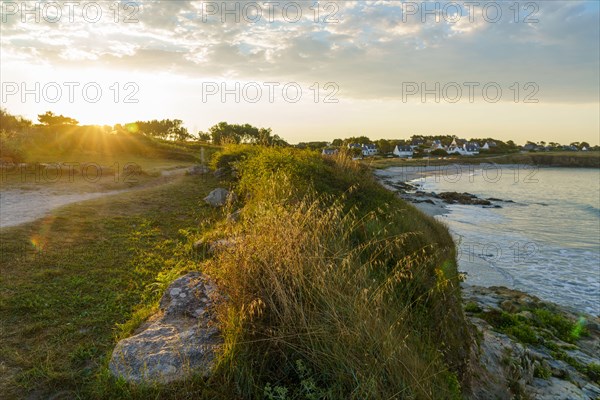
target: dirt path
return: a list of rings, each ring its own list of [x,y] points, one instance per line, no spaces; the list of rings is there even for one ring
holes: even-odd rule
[[[74,203],[151,187],[168,183],[185,173],[190,168],[180,168],[173,170],[166,170],[161,172],[161,177],[141,186],[118,190],[114,190],[83,193],[74,193],[67,187],[48,187],[46,186],[35,188],[31,190],[15,189],[3,190],[0,193],[0,228],[14,226],[34,221],[45,216],[55,209],[59,207]]]

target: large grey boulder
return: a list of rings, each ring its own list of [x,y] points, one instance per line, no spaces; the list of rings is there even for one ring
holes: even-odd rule
[[[160,314],[138,334],[120,341],[114,350],[108,367],[114,376],[135,383],[165,383],[183,380],[193,375],[209,375],[222,342],[220,333],[216,326],[213,307],[219,298],[215,285],[209,281],[202,273],[194,272],[179,278],[170,285],[160,301]]]
[[[224,206],[227,202],[229,194],[229,191],[223,188],[217,188],[210,192],[208,196],[203,199],[206,203],[214,207],[219,207]]]

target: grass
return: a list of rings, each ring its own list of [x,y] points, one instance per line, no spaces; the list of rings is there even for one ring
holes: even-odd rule
[[[511,335],[523,343],[532,344],[537,344],[545,337],[556,338],[564,342],[571,343],[575,343],[582,335],[585,336],[587,332],[583,321],[573,321],[556,311],[543,306],[537,307],[524,307],[518,311],[526,311],[531,313],[532,317],[528,318],[524,316],[495,309],[489,311],[483,312],[477,307],[470,307],[467,305],[466,311],[472,313],[488,322],[495,328],[501,332]]]
[[[376,184],[368,171],[347,158],[325,159],[310,151],[232,147],[216,158],[215,165],[230,164],[243,210],[240,222],[219,227],[217,235],[235,238],[234,244],[208,261],[205,268],[224,290],[229,300],[219,313],[226,346],[218,369],[245,398],[447,398],[460,396],[458,377],[465,378],[469,339],[460,304],[454,245],[446,229]],[[299,362],[311,373],[307,377],[298,366]]]
[[[153,311],[163,288],[183,271],[196,268],[198,260],[191,252],[191,240],[220,217],[212,209],[200,206],[200,200],[218,183],[211,177],[191,177],[182,177],[166,185],[85,202],[57,210],[43,220],[1,230],[0,302],[1,342],[0,389],[6,398],[20,398],[26,392],[34,398],[45,398],[61,392],[67,398],[101,398],[143,396],[135,390],[120,386],[106,377],[107,357],[114,346],[116,338],[129,335],[137,324]]]
[[[207,164],[211,157],[219,148],[215,146],[193,143],[164,143],[155,139],[134,136],[123,138],[103,133],[99,137],[89,134],[97,142],[107,142],[97,150],[87,145],[82,147],[61,136],[46,142],[36,135],[26,139],[22,146],[28,145],[24,161],[29,164],[25,166],[14,165],[0,169],[0,186],[3,190],[12,189],[30,190],[40,188],[50,188],[54,190],[67,190],[71,192],[88,192],[124,189],[148,184],[160,177],[162,171],[188,167],[202,161]],[[119,151],[112,152],[119,144],[124,147]],[[58,145],[61,141],[66,142],[62,146]]]
[[[366,168],[342,156],[333,159],[308,151],[240,146],[228,148],[215,158],[215,166],[226,166],[231,175],[221,184],[213,177],[180,176],[174,182],[60,208],[41,221],[1,230],[0,329],[0,389],[5,397],[114,399],[271,398],[275,399],[364,398],[457,398],[468,379],[470,338],[461,305],[455,248],[447,229],[379,186]],[[106,367],[116,340],[131,335],[137,326],[156,311],[157,302],[167,285],[182,273],[199,269],[214,277],[229,301],[217,310],[226,345],[210,380],[195,378],[165,386],[136,386],[112,379]],[[234,186],[239,199],[224,210],[214,210],[199,203],[213,187]],[[193,243],[198,239],[235,238],[234,244],[211,255],[193,250]],[[239,221],[222,218],[236,207],[242,209]]]
[[[568,354],[565,350],[573,350],[578,348],[576,344],[581,337],[589,334],[585,324],[585,319],[581,318],[576,321],[566,317],[550,305],[546,305],[521,307],[513,313],[495,309],[483,312],[475,303],[470,303],[465,306],[465,311],[485,320],[496,330],[511,336],[520,342],[526,344],[546,347],[550,352],[553,358],[564,361],[581,373],[588,376],[593,381],[600,384],[600,365],[593,363],[587,365],[583,364]],[[545,365],[539,365],[534,372],[536,377],[547,379],[550,373]],[[525,317],[526,313],[530,313],[531,317]]]

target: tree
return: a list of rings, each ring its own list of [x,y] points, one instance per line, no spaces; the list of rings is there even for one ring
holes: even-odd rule
[[[55,115],[52,111],[48,111],[44,114],[39,114],[38,119],[41,124],[49,126],[62,125],[78,125],[79,123],[78,121],[72,118],[61,115]]]
[[[0,108],[0,131],[7,133],[16,133],[21,132],[31,127],[32,123],[31,121],[19,116],[15,116],[10,114],[4,109]]]
[[[226,122],[220,122],[209,129],[213,144],[217,144],[240,143],[245,139],[258,136],[258,129],[246,124],[248,126],[241,125],[229,124]]]
[[[343,145],[343,140],[338,138],[339,139],[334,139],[331,144],[332,146],[337,147],[342,147]]]
[[[443,149],[437,149],[429,153],[432,155],[435,156],[448,156],[448,153]]]
[[[162,139],[168,139],[178,141],[183,141],[192,138],[188,131],[183,125],[183,121],[176,119],[172,120],[167,119],[163,120],[138,121],[124,125],[126,130],[132,133],[141,133],[148,136],[156,137]]]
[[[277,135],[273,135],[271,128],[258,128],[248,124],[238,125],[240,124],[229,124],[226,122],[220,122],[209,129],[209,131],[213,144],[242,143],[249,143],[265,145],[288,146],[287,142]]]
[[[580,150],[584,148],[584,147],[588,149],[590,148],[590,144],[587,142],[584,141],[579,143],[579,148]]]
[[[357,147],[354,147],[349,149],[349,153],[350,153],[352,157],[356,158],[358,157],[362,157],[363,153],[362,154],[362,149]]]
[[[371,144],[372,142],[368,137],[364,136],[361,136],[357,137],[350,137],[343,140],[344,144]]]
[[[205,132],[199,131],[197,134],[197,136],[200,141],[207,142],[211,140],[211,136],[210,134]]]
[[[378,148],[380,153],[384,154],[391,153],[394,149],[392,142],[386,139],[380,139],[375,142]]]
[[[296,147],[301,149],[320,150],[328,147],[328,142],[324,141],[316,141],[312,142],[300,142]]]

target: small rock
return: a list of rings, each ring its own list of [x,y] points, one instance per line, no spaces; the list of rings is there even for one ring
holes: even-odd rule
[[[219,179],[223,178],[227,176],[229,172],[227,168],[221,167],[214,171],[214,176]]]
[[[232,247],[238,242],[233,238],[230,238],[226,239],[221,239],[214,241],[209,244],[209,253],[214,253],[218,251],[219,250],[227,249]]]
[[[527,319],[533,319],[534,316],[533,315],[530,311],[525,311],[527,310],[516,313],[519,316],[521,316]]]
[[[222,188],[217,188],[210,192],[208,196],[203,199],[206,203],[214,207],[219,207],[223,206],[227,203],[230,192],[226,189]]]
[[[198,239],[200,240],[195,241],[193,245],[194,250],[198,251],[207,243],[202,239]]]
[[[513,301],[509,300],[503,300],[499,305],[502,310],[510,313],[514,313],[518,312],[519,308]]]
[[[551,359],[548,360],[548,365],[551,371],[553,376],[561,379],[565,379],[568,378],[569,374],[568,369],[569,371],[569,365],[565,362],[561,360]]]

